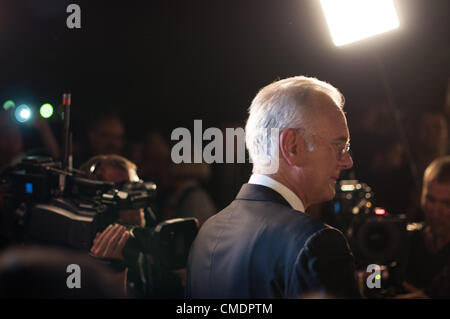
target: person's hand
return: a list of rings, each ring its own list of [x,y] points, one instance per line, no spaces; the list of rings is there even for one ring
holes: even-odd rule
[[[97,233],[92,246],[91,250],[91,254],[97,257],[124,260],[123,256],[122,251],[130,235],[129,231],[126,231],[124,226],[116,224],[117,225],[110,225],[101,233]]]
[[[403,286],[408,292],[405,294],[398,295],[392,298],[395,299],[429,299],[429,298],[421,289],[417,288],[410,284],[406,282],[403,282]]]
[[[110,225],[101,233],[97,233],[90,251],[92,255],[96,257],[103,258],[123,260],[123,256],[122,251],[130,235],[129,231],[126,231],[124,226],[116,224],[117,225]],[[123,291],[126,296],[127,292],[127,274],[128,270],[126,267],[125,270],[116,274],[112,275],[112,279]]]

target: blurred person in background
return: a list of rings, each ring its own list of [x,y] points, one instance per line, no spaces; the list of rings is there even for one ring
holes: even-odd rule
[[[408,210],[408,216],[410,220],[417,221],[423,221],[424,217],[420,208],[421,205],[420,200],[422,188],[424,172],[428,165],[437,158],[447,154],[448,134],[448,129],[445,117],[441,112],[425,111],[418,116],[412,135],[412,151],[419,178],[418,184],[411,192]]]
[[[140,180],[137,174],[137,168],[135,164],[122,156],[112,154],[108,155],[98,155],[91,158],[79,168],[86,173],[89,178],[113,183],[118,186],[123,183],[130,182],[136,182]],[[149,262],[141,252],[136,252],[135,256],[130,256],[129,260],[127,277],[129,288],[134,294],[143,296],[146,294],[147,288],[145,283],[149,280],[148,276]],[[136,226],[145,227],[146,223],[145,213],[143,209],[134,209],[120,210],[118,222],[123,225],[128,226]],[[111,227],[101,231],[104,231],[100,235],[108,237],[111,236],[111,231],[120,232],[120,236],[126,236],[125,227]],[[94,246],[92,251],[96,252],[95,244],[99,245],[99,242],[94,240]]]
[[[174,164],[171,159],[169,145],[160,133],[152,131],[148,133],[143,147],[140,167],[141,175],[145,180],[154,182],[157,186],[157,213],[161,221],[176,218],[194,217],[198,219],[200,226],[217,211],[210,196],[203,186],[210,177],[211,173],[209,165],[205,163],[186,163]]]
[[[444,156],[436,159],[429,165],[425,171],[423,179],[423,185],[421,197],[421,205],[425,218],[425,223],[424,230],[415,234],[410,244],[410,254],[408,262],[406,281],[408,289],[412,292],[405,296],[415,298],[421,297],[442,298],[450,298],[450,156]]]
[[[127,159],[118,155],[111,154],[109,155],[99,155],[92,157],[79,168],[86,173],[88,177],[103,181],[111,182],[118,186],[119,185],[126,182],[135,182],[139,181],[136,165]],[[134,256],[129,256],[129,261],[127,273],[127,280],[131,291],[136,295],[145,296],[147,289],[146,284],[149,280],[148,276],[150,267],[148,259],[140,252],[136,252]],[[125,210],[120,210],[118,222],[123,225],[145,227],[146,225],[146,217],[143,209],[129,209]],[[95,245],[103,245],[103,237],[109,238],[113,235],[112,231],[120,234],[118,235],[117,240],[121,240],[122,236],[127,236],[127,232],[124,227],[110,226],[97,236],[101,236],[100,240],[96,237],[92,251],[98,255],[98,247]]]
[[[77,167],[93,156],[98,155],[105,155],[112,154],[123,155],[126,146],[125,131],[125,127],[119,116],[113,113],[103,113],[98,115],[88,130],[87,134],[87,145],[79,141],[74,143],[74,167]]]
[[[111,114],[105,114],[100,116],[94,124],[89,131],[89,144],[91,149],[94,154],[121,154],[124,148],[125,140],[125,129],[123,124],[119,117],[119,116]]]
[[[411,193],[414,188],[414,180],[406,157],[404,144],[398,138],[392,137],[377,138],[375,146],[376,150],[372,154],[369,164],[369,168],[365,175],[366,180],[363,180],[374,190],[374,199],[377,206],[385,208],[389,213],[396,214],[406,214],[409,207]]]
[[[352,123],[353,127],[352,129],[355,133],[352,138],[352,154],[355,159],[355,164],[354,169],[357,175],[357,178],[366,183],[370,186],[370,173],[374,155],[380,154],[381,148],[385,148],[385,145],[380,145],[380,141],[385,141],[396,136],[395,125],[394,121],[388,106],[384,103],[374,103],[376,104],[363,105],[355,110],[358,113],[353,115],[354,120]]]
[[[14,162],[18,160],[22,154],[23,150],[23,138],[19,128],[17,124],[13,122],[9,115],[6,111],[1,110],[0,113],[0,167],[3,167]]]
[[[31,125],[32,132],[35,131],[39,134],[35,134],[40,138],[40,145],[27,143],[28,136],[23,133],[19,123],[15,122],[13,110],[6,110],[0,109],[0,175],[5,173],[24,158],[31,155],[42,156],[49,156],[56,160],[60,160],[60,149],[55,137],[46,119],[39,116],[32,118],[30,123],[25,123],[21,125]],[[9,245],[11,240],[14,236],[13,225],[14,224],[12,215],[7,213],[5,196],[8,192],[6,185],[0,184],[0,248]]]
[[[112,182],[117,185],[127,182],[138,182],[139,178],[137,174],[137,168],[135,164],[123,157],[118,155],[111,154],[109,155],[98,155],[93,157],[81,166],[80,169],[86,173],[88,177],[103,181]],[[135,225],[145,227],[146,223],[145,215],[143,209],[136,210],[121,210],[119,213],[120,222],[127,225]]]
[[[60,159],[60,149],[55,137],[46,119],[36,115],[30,122],[32,129],[36,130],[41,140],[41,146],[37,145],[33,145],[27,148],[25,145],[27,137],[22,133],[20,126],[14,119],[13,111],[8,110],[6,111],[2,109],[0,112],[0,168],[4,168],[8,165],[18,163],[24,157],[30,155],[41,155],[50,156],[56,160]]]
[[[156,216],[150,216],[142,209],[128,209],[119,211],[119,218],[118,222],[122,225],[111,225],[96,236],[91,252],[98,256],[102,257],[113,255],[115,260],[126,261],[127,268],[126,272],[128,288],[132,295],[139,297],[156,298],[182,298],[184,294],[185,270],[168,271],[164,270],[158,271],[158,277],[154,276],[155,272],[153,257],[141,251],[137,251],[134,249],[128,249],[126,254],[122,256],[122,250],[129,235],[128,226],[149,227],[163,220],[155,220]],[[89,177],[104,181],[112,182],[117,185],[127,182],[136,182],[140,180],[137,174],[137,166],[132,162],[122,156],[110,154],[110,155],[96,155],[80,167]],[[103,256],[98,251],[104,251]],[[112,253],[107,251],[112,249]]]
[[[448,129],[446,120],[444,114],[437,112],[431,112],[427,111],[420,114],[416,125],[414,142],[413,147],[413,151],[418,171],[420,177],[422,177],[425,170],[430,163],[435,159],[446,154],[447,154],[447,147]]]
[[[223,139],[223,163],[213,163],[211,166],[211,177],[208,186],[210,186],[212,198],[217,206],[218,211],[224,208],[235,198],[242,184],[243,184],[247,181],[251,174],[252,166],[246,153],[245,144],[245,132],[243,132],[241,141],[238,137],[231,134],[233,129],[235,133],[238,130],[244,130],[244,124],[240,124],[235,122],[229,122],[225,124],[221,128]],[[227,140],[234,142],[233,147],[233,163],[227,163]],[[243,154],[244,152],[245,163],[238,162],[238,148],[242,148]],[[226,131],[230,128],[229,132]]]

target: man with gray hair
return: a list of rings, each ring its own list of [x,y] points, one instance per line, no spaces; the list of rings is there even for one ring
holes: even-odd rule
[[[361,297],[354,278],[354,260],[345,237],[337,230],[321,223],[308,216],[305,211],[310,205],[330,200],[335,196],[335,184],[342,170],[349,169],[353,164],[349,151],[349,133],[345,116],[342,110],[344,99],[340,92],[329,84],[313,78],[298,76],[277,81],[263,88],[254,99],[249,110],[249,116],[246,126],[246,144],[253,163],[253,173],[248,183],[243,185],[235,200],[226,208],[208,220],[204,224],[192,246],[189,258],[186,294],[188,298],[299,298],[311,296],[343,298]]]

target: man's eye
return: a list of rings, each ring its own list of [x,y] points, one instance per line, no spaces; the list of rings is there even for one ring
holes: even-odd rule
[[[427,201],[428,203],[433,204],[435,203],[435,200],[433,198],[429,198],[428,196]]]
[[[337,143],[333,144],[334,148],[341,153],[344,153],[346,149],[346,145],[344,144]]]

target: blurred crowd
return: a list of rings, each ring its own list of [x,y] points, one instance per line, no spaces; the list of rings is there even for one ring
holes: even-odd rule
[[[188,163],[174,164],[171,158],[172,140],[161,131],[143,129],[141,139],[129,139],[127,129],[134,123],[124,123],[120,114],[98,114],[85,132],[78,132],[72,146],[74,167],[78,168],[96,155],[120,155],[135,164],[136,172],[140,179],[154,182],[157,186],[157,195],[153,207],[158,221],[187,217],[197,217],[200,226],[210,217],[222,209],[233,200],[242,184],[247,182],[251,172],[251,163],[214,163],[210,165],[205,163]],[[405,214],[409,222],[427,222],[420,202],[425,170],[433,160],[449,154],[449,133],[450,113],[443,110],[426,110],[413,116],[408,114],[397,114],[406,129],[407,145],[398,132],[399,126],[387,104],[366,106],[359,114],[351,114],[349,123],[351,136],[351,148],[355,167],[343,178],[360,180],[373,188],[376,205],[384,208],[392,214]],[[0,168],[1,172],[28,155],[45,155],[61,160],[61,143],[55,136],[59,136],[45,120],[37,117],[26,130],[14,121],[10,111],[0,110]],[[0,285],[11,286],[7,278],[12,278],[8,273],[12,264],[29,265],[29,269],[22,269],[14,278],[27,278],[20,273],[28,274],[35,270],[40,270],[46,259],[41,256],[54,256],[54,263],[64,263],[67,258],[61,251],[43,249],[36,251],[21,248],[7,251],[0,260]],[[94,293],[101,297],[124,296],[123,291],[115,288],[92,290],[81,296],[89,298]],[[96,277],[103,282],[108,282],[96,264],[77,256],[91,271],[92,275],[85,280],[92,280]],[[43,296],[72,297],[62,293],[63,289],[59,287]],[[110,237],[123,235],[124,231],[119,229],[108,232]],[[0,286],[0,297],[14,296],[12,291],[4,292]],[[225,127],[239,127],[234,123],[225,123],[222,128],[225,137]],[[319,208],[310,212],[320,219],[322,214]],[[50,271],[47,276],[67,276]],[[97,239],[97,250],[106,241]],[[2,239],[2,250],[9,246]]]
[[[354,167],[344,178],[353,178],[368,184],[374,191],[377,205],[385,208],[393,214],[406,214],[411,222],[423,220],[418,201],[424,171],[433,160],[449,153],[449,131],[448,127],[450,112],[426,110],[414,115],[399,114],[405,131],[407,141],[400,139],[399,127],[390,109],[384,104],[370,105],[358,114],[350,114],[351,144],[352,155],[355,160]],[[176,201],[181,199],[188,206],[201,201],[200,207],[195,209],[201,222],[216,211],[222,209],[233,200],[241,185],[247,181],[251,173],[251,163],[176,164],[171,161],[171,147],[174,143],[169,136],[155,129],[143,130],[140,138],[131,140],[127,137],[126,128],[134,123],[123,123],[119,114],[103,114],[98,115],[89,125],[85,132],[77,132],[78,139],[73,140],[73,158],[74,167],[79,167],[92,156],[112,154],[122,155],[136,164],[140,178],[157,184],[162,200],[158,205],[161,215],[174,216],[173,206],[180,205],[180,216],[185,216],[186,207]],[[61,160],[60,142],[54,137],[59,135],[51,129],[46,120],[37,117],[26,130],[13,120],[11,114],[3,110],[0,114],[0,168],[19,161],[26,155],[47,155]],[[238,128],[237,123],[227,123],[222,126],[223,135],[226,139],[225,128]],[[193,200],[184,197],[184,193],[189,193]]]

